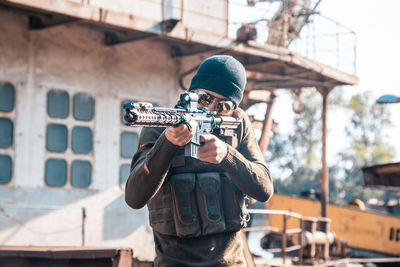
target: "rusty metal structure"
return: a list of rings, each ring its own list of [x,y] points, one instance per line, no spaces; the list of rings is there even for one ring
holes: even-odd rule
[[[325,261],[330,260],[332,256],[343,258],[346,257],[345,252],[345,244],[340,240],[336,238],[335,233],[330,231],[330,227],[331,219],[322,217],[307,217],[295,212],[280,210],[271,210],[251,209],[250,212],[256,214],[281,217],[282,227],[270,226],[261,227],[261,229],[267,233],[261,240],[261,245],[264,250],[271,253],[280,253],[282,258],[282,264],[288,264],[287,259],[287,253],[297,251],[297,256],[295,261],[290,263],[301,265],[317,264],[320,261]],[[260,227],[252,227],[245,229],[248,232],[260,230]],[[294,220],[298,223],[296,228],[291,225]],[[335,251],[332,250],[335,246]]]
[[[378,186],[392,188],[396,190],[400,190],[400,162],[384,164],[372,166],[362,168],[363,173],[364,183],[365,186]]]
[[[256,213],[268,213],[268,223],[265,229],[266,235],[275,237],[274,241],[279,245],[280,249],[274,252],[297,250],[296,261],[302,259],[304,263],[315,263],[321,260],[325,262],[332,261],[339,261],[345,258],[353,258],[349,261],[356,262],[364,257],[360,262],[400,262],[400,253],[397,235],[400,218],[394,213],[384,213],[371,210],[363,210],[358,206],[342,206],[329,204],[328,213],[328,218],[318,216],[322,205],[318,201],[306,198],[275,194],[268,204],[268,210],[255,210]],[[303,237],[310,236],[301,241],[298,232],[303,232]],[[315,241],[315,246],[305,241]],[[315,234],[305,234],[304,230]],[[266,239],[270,245],[272,239]],[[285,234],[286,241],[282,238]],[[286,213],[286,218],[282,217]]]

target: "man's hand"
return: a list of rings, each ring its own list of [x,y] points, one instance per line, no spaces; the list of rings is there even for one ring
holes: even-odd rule
[[[198,154],[200,160],[203,161],[211,163],[218,164],[226,157],[228,151],[227,144],[215,136],[215,135],[210,134],[208,135],[203,135],[200,137],[200,141],[205,143],[204,144],[203,146],[199,147]]]
[[[175,145],[179,146],[183,146],[187,144],[193,137],[195,135],[196,129],[196,124],[192,117],[189,115],[186,119],[189,124],[191,125],[191,129],[189,130],[188,126],[184,124],[182,124],[177,127],[173,127],[171,126],[166,128],[165,135],[168,141],[169,141]]]

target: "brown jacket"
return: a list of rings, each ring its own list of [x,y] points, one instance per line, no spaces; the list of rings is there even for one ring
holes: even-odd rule
[[[179,147],[171,143],[166,139],[163,128],[144,128],[140,136],[138,150],[132,160],[130,177],[127,182],[125,198],[128,205],[135,209],[143,208],[158,192],[168,176],[174,156],[179,149]],[[193,266],[195,262],[202,266],[233,266],[242,261],[241,238],[235,233],[222,233],[209,236],[204,236],[190,240],[180,240],[176,237],[167,236],[154,232],[158,259],[156,262],[161,266],[172,266],[186,263]],[[261,202],[267,201],[273,194],[272,180],[269,170],[266,166],[264,158],[257,144],[249,119],[243,110],[237,109],[234,115],[243,119],[240,128],[239,142],[236,149],[228,144],[228,154],[219,166],[228,173],[233,182],[243,193]],[[189,254],[182,251],[189,246],[182,246],[183,242],[188,242],[194,246]],[[196,249],[197,245],[210,248],[203,250]],[[173,253],[174,249],[165,250],[172,247],[180,252]],[[214,244],[219,244],[216,250]],[[199,255],[193,255],[194,251]]]

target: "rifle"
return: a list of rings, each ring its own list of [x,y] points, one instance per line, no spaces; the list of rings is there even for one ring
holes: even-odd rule
[[[229,116],[218,116],[215,111],[208,111],[207,108],[197,106],[198,102],[198,96],[194,93],[184,93],[180,95],[178,103],[174,108],[154,107],[151,103],[141,102],[128,102],[124,103],[123,108],[125,112],[124,117],[124,124],[128,126],[157,127],[164,127],[171,126],[175,127],[184,124],[191,128],[190,124],[186,120],[187,116],[191,116],[197,124],[196,130],[195,134],[189,143],[185,145],[184,157],[189,157],[198,158],[198,147],[202,145],[200,142],[200,136],[206,134],[212,133],[223,137],[225,141],[235,146],[237,145],[237,130],[241,122],[240,119]]]

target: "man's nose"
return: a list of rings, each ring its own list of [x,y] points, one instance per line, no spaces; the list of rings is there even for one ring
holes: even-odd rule
[[[217,106],[217,101],[212,101],[212,103],[208,105],[208,110],[211,111],[215,111]]]

